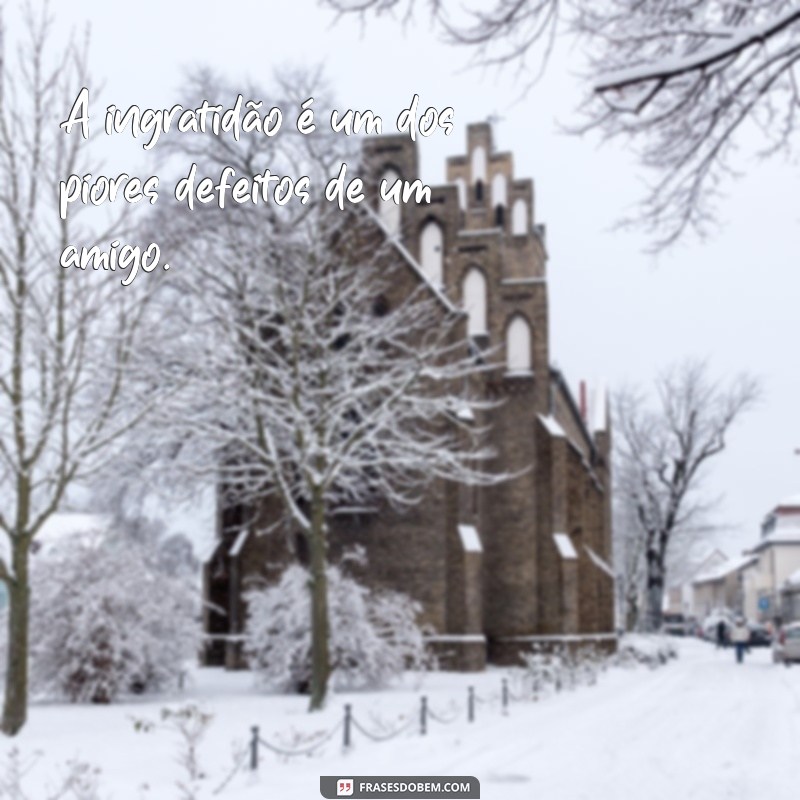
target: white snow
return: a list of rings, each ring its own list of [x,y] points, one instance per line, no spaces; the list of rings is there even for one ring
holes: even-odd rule
[[[479,553],[483,550],[479,534],[477,530],[474,526],[465,524],[458,524],[458,530],[461,541],[465,551]]]
[[[800,568],[794,572],[787,578],[786,583],[789,586],[800,586]]]
[[[539,414],[538,417],[541,422],[545,427],[549,434],[554,437],[565,437],[566,435],[560,424],[552,416]]]
[[[553,534],[553,538],[560,555],[564,559],[577,559],[577,553],[571,540],[567,533],[557,532]]]
[[[456,415],[459,420],[466,422],[475,422],[475,416],[470,406],[468,405],[463,405],[458,411]]]
[[[88,545],[97,542],[108,534],[110,523],[109,517],[105,515],[74,512],[60,512],[52,515],[45,521],[36,536],[37,552],[52,554],[68,549],[75,544]]]
[[[533,798],[612,800],[718,800],[722,798],[793,800],[798,796],[797,755],[800,671],[771,664],[769,649],[755,649],[737,666],[733,653],[696,640],[675,641],[681,656],[656,670],[615,668],[600,674],[598,684],[546,696],[537,702],[512,702],[507,715],[502,715],[499,702],[502,671],[492,669],[482,674],[434,674],[391,691],[334,695],[325,711],[311,716],[305,712],[307,697],[255,695],[250,674],[202,670],[183,698],[170,697],[170,706],[193,701],[214,716],[197,755],[205,775],[201,797],[205,800],[229,771],[233,744],[246,745],[252,725],[258,725],[265,740],[296,748],[315,733],[328,732],[341,721],[344,703],[352,704],[354,717],[369,730],[408,724],[409,729],[391,742],[373,743],[354,730],[352,750],[344,754],[338,734],[312,756],[286,759],[262,750],[260,769],[255,775],[243,769],[217,797],[232,800],[318,797],[319,775],[474,775],[480,779],[482,800],[529,800]],[[53,784],[67,761],[76,757],[101,766],[101,796],[113,800],[173,800],[180,796],[175,783],[181,779],[179,735],[159,726],[147,733],[134,730],[134,719],[158,721],[165,699],[112,706],[33,705],[29,723],[18,738],[0,740],[0,764],[15,747],[26,761],[42,751],[27,777],[29,797],[45,797],[44,784]],[[430,708],[444,718],[459,713],[452,725],[430,721],[427,736],[420,736],[416,723],[421,693],[427,694]],[[464,711],[467,689],[472,684],[479,698],[476,723],[467,723]]]
[[[250,533],[250,528],[243,528],[239,533],[236,538],[229,551],[229,555],[234,558],[239,555]]]
[[[800,508],[800,493],[783,498],[778,505],[779,508]]]
[[[695,576],[692,582],[694,584],[711,582],[719,580],[732,573],[740,570],[756,562],[759,558],[754,555],[745,555],[737,558],[730,559],[707,570]]]
[[[596,566],[613,579],[615,576],[613,569],[599,554],[587,545],[584,545],[585,548],[592,561]]]

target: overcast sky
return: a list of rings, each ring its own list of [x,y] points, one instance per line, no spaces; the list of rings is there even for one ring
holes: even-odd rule
[[[800,491],[800,458],[792,454],[800,444],[799,386],[797,345],[800,338],[800,217],[797,163],[742,160],[745,177],[727,186],[728,196],[720,206],[721,227],[709,242],[687,241],[656,261],[642,252],[647,242],[641,235],[613,232],[612,226],[638,198],[643,177],[632,156],[618,146],[560,134],[559,123],[570,123],[580,96],[575,76],[579,59],[562,46],[544,79],[522,99],[515,75],[464,70],[468,53],[439,44],[423,24],[406,28],[388,20],[370,23],[364,31],[353,19],[337,23],[312,0],[286,2],[181,0],[139,0],[135,3],[84,0],[56,5],[58,35],[89,20],[92,27],[91,68],[105,89],[91,109],[101,113],[107,104],[164,107],[183,100],[179,92],[185,70],[209,65],[234,81],[249,79],[267,84],[275,66],[324,64],[323,74],[334,90],[338,107],[370,108],[390,122],[417,92],[423,106],[454,106],[456,126],[451,136],[436,135],[420,143],[422,178],[433,185],[444,180],[444,157],[464,151],[467,124],[496,114],[495,146],[514,153],[516,175],[535,179],[536,221],[547,225],[551,312],[551,356],[574,386],[581,378],[604,379],[611,388],[635,382],[646,386],[660,368],[688,356],[708,358],[714,372],[722,376],[748,369],[763,378],[765,397],[759,409],[745,418],[730,438],[729,449],[714,464],[708,492],[723,495],[715,520],[730,527],[721,544],[732,554],[754,541],[760,520],[782,496]],[[128,169],[144,173],[147,158],[132,149]]]

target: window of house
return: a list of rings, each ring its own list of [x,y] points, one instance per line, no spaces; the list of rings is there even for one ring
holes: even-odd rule
[[[522,316],[515,316],[508,326],[506,334],[506,354],[507,368],[509,372],[530,372],[532,368],[531,351],[531,331],[528,323]]]
[[[401,227],[401,206],[395,203],[390,199],[379,199],[379,215],[383,224],[391,236],[395,236],[399,235]],[[382,175],[379,187],[384,181],[387,192],[401,176],[393,169],[387,168]]]
[[[420,240],[421,264],[422,269],[427,278],[437,287],[443,286],[443,232],[439,223],[434,220],[430,220],[423,227]]]
[[[481,270],[476,267],[471,267],[465,276],[462,287],[463,305],[468,315],[468,332],[470,336],[486,334],[488,329],[487,322],[487,288],[485,276]]]
[[[528,233],[528,213],[527,204],[524,199],[518,198],[514,203],[512,207],[512,235],[524,235]]]

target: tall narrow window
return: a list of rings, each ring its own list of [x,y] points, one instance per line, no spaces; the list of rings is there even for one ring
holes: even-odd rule
[[[487,291],[486,280],[482,271],[475,267],[471,267],[464,278],[462,289],[463,295],[463,306],[468,315],[468,334],[472,336],[486,334],[488,329],[487,322]]]
[[[471,179],[474,184],[478,181],[485,182],[486,180],[487,158],[486,151],[482,146],[478,146],[472,151],[471,164]]]
[[[507,183],[505,175],[501,173],[497,173],[493,176],[491,187],[492,197],[491,201],[494,206],[505,206],[507,203]]]
[[[420,240],[421,266],[425,275],[437,288],[442,286],[443,282],[443,230],[437,221],[430,220],[423,227]]]
[[[514,202],[512,209],[512,235],[524,235],[528,233],[528,210],[526,201],[518,197]]]
[[[507,368],[509,372],[530,372],[532,368],[531,355],[531,331],[528,323],[522,316],[515,316],[508,326],[506,334],[506,352]]]
[[[390,236],[396,236],[400,233],[401,225],[401,206],[397,204],[391,199],[379,199],[379,216]],[[385,183],[385,187],[384,191],[388,192],[395,183],[400,177],[398,173],[393,169],[389,168],[382,174],[379,186]]]
[[[467,208],[467,185],[464,178],[456,178],[455,183],[458,189],[459,206],[463,210]]]

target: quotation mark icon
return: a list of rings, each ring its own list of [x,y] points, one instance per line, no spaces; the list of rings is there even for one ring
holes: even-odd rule
[[[354,784],[353,779],[338,779],[337,784],[337,797],[353,796]]]

